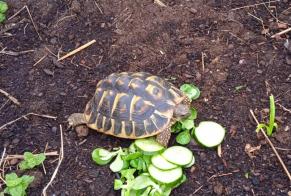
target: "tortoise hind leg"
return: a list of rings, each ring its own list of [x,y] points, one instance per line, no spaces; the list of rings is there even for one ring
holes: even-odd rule
[[[156,136],[156,141],[162,145],[166,147],[168,146],[168,143],[170,139],[171,135],[171,127],[169,127],[167,128],[159,134]]]

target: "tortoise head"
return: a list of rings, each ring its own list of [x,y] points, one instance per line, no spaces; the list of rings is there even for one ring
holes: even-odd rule
[[[82,113],[74,113],[70,115],[67,121],[68,121],[68,128],[74,128],[79,125],[84,124],[88,123],[87,122],[85,119],[84,114]]]
[[[186,117],[190,115],[191,114],[189,106],[185,104],[179,104],[174,108],[174,112],[173,114],[174,118],[178,119],[178,120]]]

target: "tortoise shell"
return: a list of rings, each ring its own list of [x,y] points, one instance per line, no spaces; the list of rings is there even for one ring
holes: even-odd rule
[[[183,101],[187,97],[179,89],[169,82],[157,76],[142,72],[133,73],[131,72],[124,72],[120,73],[113,73],[106,78],[98,82],[94,96],[87,104],[84,112],[88,127],[109,135],[113,135],[117,137],[135,139],[157,135],[170,125],[175,106]]]

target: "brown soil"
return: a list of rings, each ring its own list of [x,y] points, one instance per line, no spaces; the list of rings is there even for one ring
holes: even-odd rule
[[[270,36],[289,27],[278,27],[277,20],[291,24],[291,3],[285,0],[280,2],[232,10],[238,7],[262,2],[260,1],[239,0],[233,1],[211,0],[197,0],[193,1],[171,0],[163,1],[168,7],[161,7],[150,0],[136,1],[98,0],[68,0],[64,1],[42,0],[7,0],[9,7],[8,18],[27,4],[42,40],[37,34],[27,12],[23,11],[0,27],[0,47],[13,52],[33,50],[33,52],[16,55],[0,54],[0,88],[8,92],[21,102],[20,106],[15,105],[4,96],[0,96],[0,126],[30,112],[57,116],[56,120],[32,116],[27,119],[22,119],[0,131],[0,153],[5,146],[8,154],[21,154],[25,151],[43,152],[47,143],[47,151],[60,150],[60,137],[59,124],[64,127],[64,160],[57,176],[48,191],[50,195],[119,195],[113,189],[114,175],[109,168],[96,166],[91,159],[91,151],[97,147],[128,146],[131,141],[103,135],[91,130],[86,138],[79,138],[76,132],[66,130],[66,119],[71,113],[83,111],[86,103],[94,93],[96,83],[110,73],[124,71],[146,71],[168,79],[178,86],[186,82],[194,83],[202,90],[202,96],[192,104],[199,112],[197,122],[208,119],[217,121],[226,127],[227,133],[222,149],[222,157],[217,156],[216,151],[203,149],[191,143],[187,146],[194,151],[197,160],[194,167],[186,171],[188,181],[173,191],[173,195],[286,195],[291,190],[290,183],[275,155],[267,143],[254,132],[256,125],[250,116],[249,110],[254,109],[260,121],[267,120],[268,96],[273,93],[277,102],[277,121],[280,127],[271,139],[276,147],[285,149],[278,152],[291,172],[291,112],[291,65],[286,62],[286,53],[283,44],[290,34],[285,34],[274,40]],[[29,195],[40,195],[43,188],[48,182],[57,164],[54,156],[45,161],[46,174],[41,175],[42,168],[38,169],[38,181],[29,190]],[[61,55],[96,38],[96,43],[77,54],[58,63],[54,55]],[[252,158],[245,152],[246,143],[254,147],[262,145]],[[11,166],[4,171],[15,170],[17,166]],[[45,55],[47,55],[39,64],[32,66]],[[204,66],[201,60],[204,53]],[[171,146],[175,141],[173,136]],[[240,90],[235,89],[241,86]]]

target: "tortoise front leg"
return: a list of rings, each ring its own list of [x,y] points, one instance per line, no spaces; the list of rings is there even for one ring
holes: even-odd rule
[[[166,129],[156,136],[156,141],[162,145],[166,147],[168,146],[168,143],[170,139],[171,135],[171,128],[170,126],[166,128]]]

